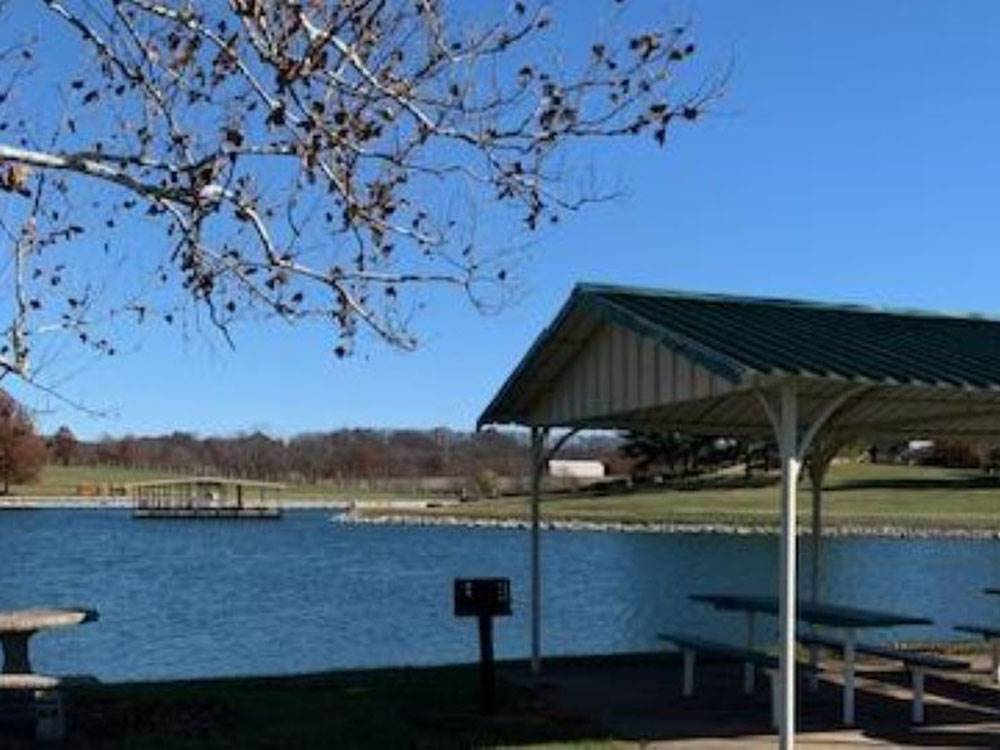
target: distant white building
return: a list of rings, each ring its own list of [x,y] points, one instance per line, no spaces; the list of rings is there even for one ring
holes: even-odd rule
[[[593,480],[604,478],[606,474],[605,466],[601,461],[593,460],[581,460],[564,459],[548,461],[548,474],[552,477]]]
[[[934,454],[935,444],[934,440],[910,440],[904,450],[900,452],[899,459],[903,462],[912,465]]]

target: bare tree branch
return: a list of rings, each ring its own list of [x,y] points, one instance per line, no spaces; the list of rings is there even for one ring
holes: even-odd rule
[[[550,11],[544,4],[519,0],[506,7],[492,5],[473,20],[467,5],[431,0],[272,3],[252,0],[166,2],[162,0],[34,0],[34,8],[61,26],[66,56],[90,61],[67,71],[32,55],[32,42],[0,38],[0,184],[16,207],[3,226],[13,251],[11,320],[0,371],[30,378],[30,339],[40,331],[69,333],[91,348],[114,354],[114,344],[91,329],[110,314],[171,323],[179,306],[169,296],[179,287],[230,344],[232,326],[253,310],[293,323],[306,319],[326,321],[335,335],[334,353],[349,354],[362,331],[404,350],[418,345],[405,311],[418,290],[431,286],[457,289],[479,309],[490,309],[483,291],[496,289],[500,301],[512,280],[508,254],[477,237],[478,213],[517,229],[502,240],[507,247],[614,193],[593,188],[569,190],[581,142],[646,136],[662,147],[668,126],[696,121],[724,91],[725,76],[680,92],[678,75],[696,51],[686,25],[634,30],[610,27],[578,50],[553,53]],[[117,290],[116,301],[102,300],[97,285],[78,277],[79,263],[55,261],[85,237],[98,239],[109,258],[121,252],[155,280],[152,291]],[[45,108],[30,106],[32,70],[68,107],[55,141],[39,147],[31,117],[12,113],[7,101],[45,120]],[[139,237],[142,250],[116,250]],[[470,210],[453,212],[456,201]]]

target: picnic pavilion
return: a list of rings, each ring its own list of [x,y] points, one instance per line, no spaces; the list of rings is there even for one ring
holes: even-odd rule
[[[781,456],[779,608],[780,747],[792,748],[795,734],[796,536],[797,477],[815,439],[947,437],[972,441],[1000,441],[1000,320],[926,312],[677,292],[580,283],[549,326],[539,336],[478,420],[478,426],[512,424],[530,427],[533,466],[530,528],[532,669],[537,672],[541,663],[541,586],[539,522],[540,483],[549,434],[554,429],[676,430],[693,433],[774,437]],[[822,513],[814,507],[815,534],[820,532]]]

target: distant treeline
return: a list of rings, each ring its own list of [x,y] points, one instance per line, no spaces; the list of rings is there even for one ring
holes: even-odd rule
[[[529,474],[528,438],[525,432],[503,431],[461,432],[443,428],[428,430],[343,429],[329,432],[306,433],[279,439],[258,431],[227,436],[202,437],[182,431],[160,436],[105,437],[95,441],[78,441],[65,426],[47,440],[50,460],[65,464],[115,467],[301,482],[380,480],[445,477],[473,479],[489,472],[500,477],[523,478]],[[576,437],[559,450],[559,458],[595,459],[604,462],[610,475],[684,475],[744,462],[748,470],[776,465],[776,450],[772,443],[741,441],[729,438],[688,436],[677,433],[646,434],[630,433],[625,435],[591,434]],[[917,448],[906,443],[844,448],[854,455],[869,453],[869,460],[974,467],[997,466],[998,447],[949,442],[926,443]]]
[[[258,432],[222,437],[199,437],[182,431],[162,436],[128,436],[88,442],[79,441],[58,459],[65,463],[222,475],[282,481],[368,480],[425,477],[472,477],[488,472],[511,477],[524,476],[528,471],[528,439],[523,433],[492,431],[471,433],[448,430],[396,430],[348,429],[329,432],[301,434],[284,440]],[[618,438],[598,436],[579,439],[559,453],[561,457],[595,458],[613,463],[622,460],[617,451]]]

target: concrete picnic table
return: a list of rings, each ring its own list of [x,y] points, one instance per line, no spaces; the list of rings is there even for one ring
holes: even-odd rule
[[[30,638],[39,631],[73,626],[97,620],[99,616],[96,610],[88,608],[34,608],[20,610],[0,611],[0,642],[3,648],[4,660],[2,672],[6,674],[28,674],[32,672],[28,646]]]
[[[840,629],[843,633],[844,649],[843,723],[853,727],[855,718],[855,649],[857,641],[857,630],[863,628],[880,628],[910,625],[930,625],[934,622],[927,618],[832,604],[824,604],[801,600],[796,604],[796,615],[799,620],[810,624]],[[747,617],[747,648],[754,648],[754,627],[756,614],[766,614],[775,616],[779,615],[779,601],[777,596],[759,596],[735,594],[697,594],[689,596],[691,600],[712,605],[718,610],[744,612]],[[753,680],[752,667],[747,670],[745,678],[749,685]],[[817,657],[816,651],[811,649],[814,664]]]

